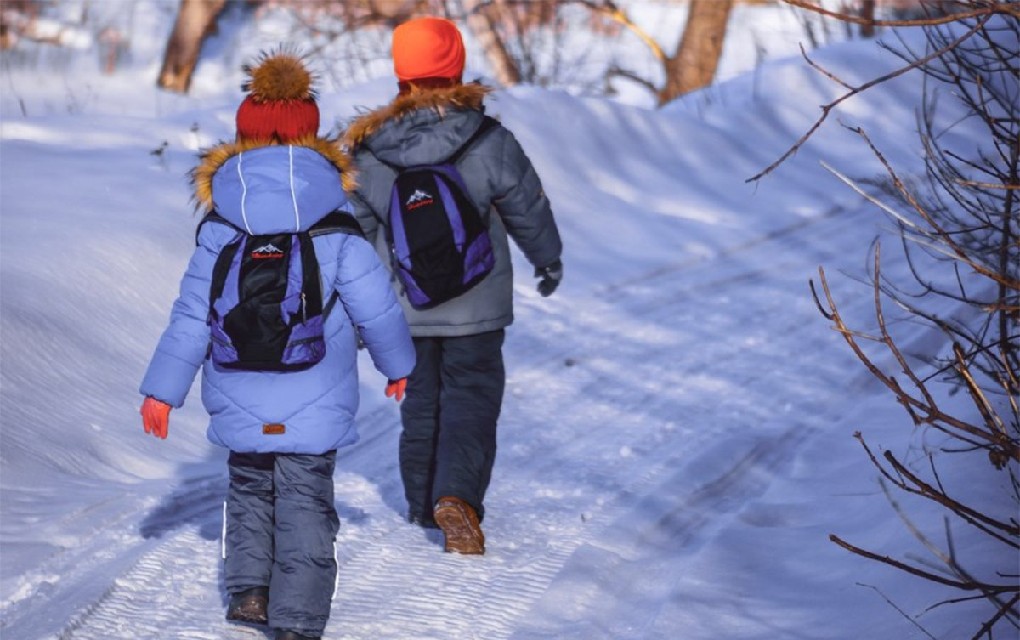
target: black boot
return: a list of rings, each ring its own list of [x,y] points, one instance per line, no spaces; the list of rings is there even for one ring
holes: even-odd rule
[[[321,640],[321,636],[307,636],[291,630],[276,629],[275,640]]]
[[[267,612],[269,591],[267,587],[256,587],[233,594],[230,599],[226,616],[227,621],[244,622],[258,624],[266,624],[268,620]]]

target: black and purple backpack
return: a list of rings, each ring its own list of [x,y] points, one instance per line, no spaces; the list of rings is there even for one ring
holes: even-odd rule
[[[320,271],[311,239],[317,235],[336,232],[363,235],[360,226],[351,215],[335,210],[305,232],[258,235],[248,234],[217,214],[212,212],[202,220],[226,224],[236,230],[238,236],[222,249],[213,267],[208,320],[211,331],[211,358],[214,364],[227,368],[260,371],[288,371],[305,369],[321,361],[325,353],[324,322],[339,298],[335,290],[328,300],[323,301]]]
[[[464,181],[455,164],[467,149],[486,132],[498,125],[496,119],[486,116],[478,130],[443,163],[409,167],[390,166],[398,173],[392,188],[389,212],[389,227],[394,269],[412,305],[418,308],[429,308],[461,295],[480,281],[492,270],[494,263],[491,241],[481,216],[469,197]]]

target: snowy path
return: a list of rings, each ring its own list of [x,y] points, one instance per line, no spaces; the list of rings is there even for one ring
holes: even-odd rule
[[[605,293],[542,300],[521,290],[518,318],[507,345],[509,379],[501,431],[500,454],[489,499],[488,552],[484,559],[444,555],[439,535],[405,525],[395,459],[398,418],[391,405],[377,405],[361,415],[363,441],[340,456],[335,484],[342,526],[338,542],[340,578],[328,638],[672,638],[683,605],[669,596],[688,556],[710,541],[790,467],[800,445],[842,408],[839,387],[846,361],[808,296],[806,282],[820,262],[832,263],[837,257],[811,251],[809,239],[838,232],[860,214],[821,216],[704,259],[667,267]],[[257,630],[232,627],[223,622],[219,567],[219,490],[215,479],[197,478],[168,500],[165,535],[148,541],[117,577],[113,586],[57,635],[61,640],[168,637],[201,639],[263,637]],[[797,247],[766,272],[750,266],[768,263],[751,252],[781,253]],[[761,314],[781,314],[785,321],[755,322]],[[193,524],[181,527],[169,523],[190,512]],[[157,530],[161,526],[158,507],[146,521]],[[615,576],[641,576],[630,585],[619,584]],[[630,592],[626,600],[610,597],[620,589]]]
[[[842,90],[795,57],[760,59],[764,39],[732,42],[757,60],[755,71],[658,110],[527,86],[496,92],[486,104],[517,134],[548,190],[565,240],[566,281],[555,297],[541,299],[519,254],[516,316],[506,342],[508,382],[486,523],[488,553],[483,559],[444,555],[439,534],[407,526],[397,464],[398,409],[382,395],[382,381],[362,357],[361,443],[340,453],[335,481],[341,528],[338,539],[339,585],[326,638],[354,640],[675,640],[896,640],[969,637],[989,615],[984,602],[929,609],[932,603],[959,596],[849,554],[827,540],[831,532],[890,557],[923,557],[875,482],[875,470],[850,434],[860,428],[872,443],[922,465],[923,432],[912,431],[901,409],[861,367],[816,309],[806,284],[824,264],[847,322],[865,329],[873,319],[871,290],[835,273],[863,274],[869,244],[880,231],[882,215],[818,165],[821,159],[885,197],[882,166],[849,127],[862,126],[905,180],[924,180],[914,128],[922,77],[908,73],[848,101],[781,169],[756,186],[742,181],[779,157]],[[205,442],[206,419],[197,388],[171,419],[171,438],[158,443],[139,428],[137,385],[166,317],[194,242],[187,173],[199,148],[233,136],[241,57],[209,55],[195,96],[168,96],[151,85],[162,49],[140,54],[132,66],[113,76],[99,75],[91,53],[57,74],[11,65],[0,123],[2,321],[0,325],[0,635],[3,640],[266,640],[264,631],[226,625],[219,559],[225,452]],[[822,66],[855,86],[893,70],[901,61],[868,39],[821,47],[810,54]],[[337,124],[392,96],[393,82],[379,80],[320,94],[320,110]],[[167,3],[138,2],[138,42],[164,42]],[[921,358],[938,345],[939,335],[902,325]],[[944,535],[941,513],[915,504],[932,537]],[[959,108],[942,101],[941,127],[965,122]],[[906,270],[890,242],[883,274]],[[247,41],[253,53],[277,37],[272,29]],[[954,129],[963,149],[980,130]],[[957,529],[960,550],[982,542]],[[777,11],[754,6],[756,27]],[[993,490],[967,478],[963,492]]]

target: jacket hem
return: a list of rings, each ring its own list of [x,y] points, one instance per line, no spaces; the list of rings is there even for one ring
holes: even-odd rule
[[[459,337],[479,334],[506,328],[512,324],[513,317],[506,317],[495,320],[461,325],[414,325],[410,327],[411,337],[416,338],[445,337]]]

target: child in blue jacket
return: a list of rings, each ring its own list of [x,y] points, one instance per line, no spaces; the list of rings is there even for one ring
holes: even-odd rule
[[[236,114],[237,138],[207,151],[193,174],[198,203],[224,220],[203,223],[167,327],[158,344],[139,391],[145,396],[141,411],[146,432],[166,439],[170,408],[181,406],[198,370],[202,369],[202,400],[210,416],[207,434],[211,442],[230,449],[225,532],[225,587],[231,595],[227,619],[271,625],[278,640],[320,638],[328,620],[336,576],[334,541],[339,526],[332,493],[336,449],[357,440],[354,418],[358,406],[357,341],[359,334],[377,369],[390,380],[385,393],[400,401],[416,356],[405,319],[374,248],[358,234],[330,233],[313,236],[314,251],[321,275],[323,301],[335,292],[340,297],[324,322],[325,354],[320,362],[300,371],[256,371],[223,368],[210,359],[209,309],[213,267],[221,250],[244,232],[257,235],[304,232],[332,211],[350,212],[345,189],[353,186],[346,156],[335,142],[317,137],[319,114],[311,89],[311,77],[299,58],[285,53],[273,53],[250,70],[249,93]]]

